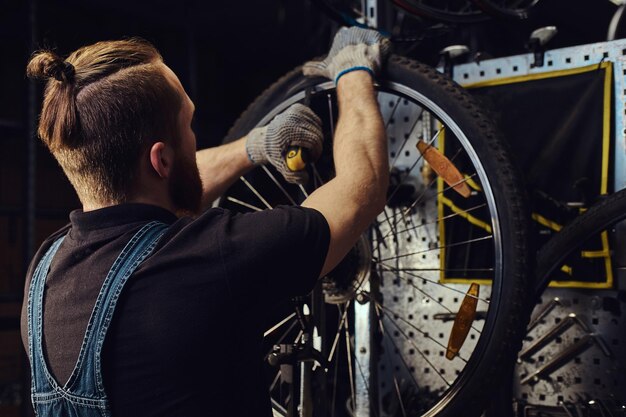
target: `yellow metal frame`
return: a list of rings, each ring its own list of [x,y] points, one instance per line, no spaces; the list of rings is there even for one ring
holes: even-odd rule
[[[572,69],[524,75],[485,81],[463,85],[466,88],[477,88],[497,86],[557,77],[573,75],[604,69],[605,75],[603,98],[602,156],[600,194],[608,194],[608,174],[610,145],[612,85],[611,87],[613,62],[607,61],[601,63]],[[590,258],[604,258],[606,277],[606,282],[556,281],[550,282],[551,287],[585,288],[596,289],[612,288],[614,280],[607,232],[601,232],[602,249],[597,251],[581,251],[581,257]],[[445,230],[444,223],[442,220],[439,224],[440,243],[444,249],[440,251],[440,282],[445,283],[456,283],[469,284],[477,282],[483,285],[492,283],[490,279],[449,278],[445,276]],[[459,215],[464,211],[443,195],[444,183],[439,177],[437,184],[438,190],[438,210],[440,218],[443,217],[444,205]],[[561,225],[537,213],[533,213],[532,217],[536,222],[557,232],[561,229]],[[491,233],[491,225],[465,212],[465,214],[460,215],[472,224]],[[440,140],[440,152],[445,153],[445,131],[443,131]],[[571,267],[565,265],[563,271],[571,273]],[[472,189],[480,192],[480,187],[476,186]]]

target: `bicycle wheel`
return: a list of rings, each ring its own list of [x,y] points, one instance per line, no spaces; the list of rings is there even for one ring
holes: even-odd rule
[[[626,218],[626,190],[622,190],[607,196],[584,213],[576,218],[559,232],[541,249],[537,261],[537,269],[536,276],[538,280],[535,286],[535,294],[538,298],[548,285],[554,273],[566,265],[565,273],[571,274],[572,265],[577,264],[579,269],[586,269],[597,268],[592,265],[598,261],[598,257],[581,256],[590,240],[611,239],[619,223]],[[600,268],[606,267],[601,263]],[[608,245],[614,248],[616,245]]]
[[[626,189],[605,197],[554,235],[539,251],[535,275],[537,280],[534,286],[535,299],[533,319],[528,327],[523,349],[516,364],[511,364],[508,377],[503,378],[500,389],[491,402],[487,416],[506,417],[515,415],[512,399],[516,401],[518,407],[528,406],[527,399],[514,392],[545,379],[556,381],[562,380],[563,368],[574,356],[580,360],[591,342],[602,339],[602,328],[596,328],[597,322],[587,325],[596,327],[587,334],[578,333],[578,337],[589,342],[574,343],[579,339],[563,342],[560,349],[554,349],[555,338],[568,339],[563,334],[569,327],[563,326],[570,318],[562,320],[562,316],[572,312],[566,298],[572,294],[554,292],[547,296],[545,292],[550,281],[557,278],[572,280],[595,276],[616,276],[626,265],[626,257],[623,248],[623,237],[626,230]],[[567,390],[567,383],[554,387],[553,399],[560,393],[562,399],[549,404],[533,404],[536,413],[542,411],[541,406],[550,405],[543,411],[552,414],[575,407],[580,412],[586,412],[590,415],[602,415],[606,410],[609,415],[617,415],[623,411],[622,403],[626,398],[620,394],[623,390],[619,388],[582,384],[578,390],[596,401],[584,401],[571,393],[567,394],[558,390]],[[596,290],[596,297],[602,297],[606,306],[619,305],[617,290],[605,289],[603,293]],[[623,375],[618,364],[600,368],[594,363],[594,373],[608,379],[613,373]],[[583,379],[581,369],[570,369],[569,374]],[[603,399],[609,399],[602,407],[607,407],[598,413],[595,403],[603,404]],[[560,331],[554,331],[559,323],[563,323]],[[569,356],[562,354],[567,350],[564,346],[569,348]],[[546,358],[535,362],[538,355]],[[545,388],[540,393],[547,394]],[[555,406],[560,408],[557,412]]]
[[[402,57],[392,56],[378,83],[378,98],[387,131],[392,172],[387,205],[375,223],[337,269],[323,279],[315,292],[325,305],[319,333],[322,339],[318,345],[324,356],[331,359],[332,369],[325,375],[330,415],[337,415],[343,409],[335,404],[351,404],[349,414],[381,416],[404,415],[469,416],[478,412],[503,361],[512,359],[521,342],[521,330],[525,327],[524,298],[527,291],[527,213],[515,172],[500,140],[490,123],[466,92],[434,69]],[[280,204],[300,204],[310,192],[333,177],[331,141],[337,115],[334,84],[320,79],[306,79],[297,68],[270,87],[243,113],[224,141],[231,141],[264,124],[295,102],[307,102],[324,121],[325,141],[323,157],[309,167],[311,183],[300,187],[285,183],[274,169],[263,166],[249,173],[224,194],[220,206],[239,211],[261,210]],[[464,175],[462,182],[471,187],[471,195],[465,199],[433,172],[416,149],[418,141],[426,141],[448,157]],[[475,318],[469,320],[469,335],[459,343],[449,341],[459,309],[469,303],[475,302]],[[473,284],[479,285],[480,293],[467,295]],[[372,340],[360,333],[365,322]],[[294,317],[276,323],[285,326]],[[293,328],[290,336],[301,337]]]

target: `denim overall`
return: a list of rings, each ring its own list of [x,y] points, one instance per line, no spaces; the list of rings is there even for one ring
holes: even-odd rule
[[[94,306],[82,344],[78,360],[67,383],[62,387],[54,380],[47,366],[42,346],[43,335],[42,328],[43,298],[46,278],[52,259],[66,236],[57,239],[38,264],[32,278],[28,298],[28,329],[29,357],[31,364],[32,392],[31,397],[35,413],[40,416],[95,417],[110,416],[109,404],[104,390],[101,371],[101,353],[107,330],[112,318],[117,301],[124,286],[130,276],[136,269],[151,253],[167,228],[165,224],[158,222],[151,222],[138,231],[124,248],[114,263],[105,279]]]

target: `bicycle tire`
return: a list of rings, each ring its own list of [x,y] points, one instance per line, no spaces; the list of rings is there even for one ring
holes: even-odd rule
[[[496,1],[490,0],[471,0],[475,4],[486,13],[494,17],[498,18],[513,19],[518,20],[527,19],[530,15],[533,9],[540,0],[536,0],[518,1],[516,5],[512,7],[505,4],[500,4]]]
[[[538,279],[534,290],[538,298],[549,283],[551,273],[561,266],[566,257],[578,248],[583,242],[620,221],[626,219],[626,190],[621,190],[613,194],[606,196],[584,213],[574,219],[545,244],[538,254],[536,275]]]
[[[470,2],[456,1],[447,0],[443,2],[439,0],[392,0],[392,3],[398,7],[414,15],[438,22],[455,23],[477,23],[487,20],[491,17],[484,13],[482,9],[475,6]]]
[[[435,403],[426,410],[420,411],[418,415],[448,417],[461,415],[470,416],[479,414],[489,393],[488,381],[495,381],[502,364],[513,359],[521,344],[522,333],[528,319],[525,315],[525,295],[528,289],[528,212],[516,171],[508,156],[505,146],[489,120],[470,96],[451,80],[430,67],[400,56],[392,56],[380,77],[380,91],[393,88],[406,94],[417,94],[427,98],[457,126],[463,126],[462,133],[472,139],[471,147],[480,158],[480,163],[484,165],[486,183],[497,207],[494,220],[494,229],[499,234],[501,263],[494,279],[485,323],[470,359],[461,373]],[[299,67],[280,79],[259,96],[242,114],[230,130],[224,142],[228,143],[242,137],[255,127],[266,123],[280,111],[295,101],[302,101],[308,88],[333,84],[319,79],[310,79],[303,76]],[[226,199],[239,191],[231,189],[220,202],[221,206],[237,209],[236,205],[229,205]]]

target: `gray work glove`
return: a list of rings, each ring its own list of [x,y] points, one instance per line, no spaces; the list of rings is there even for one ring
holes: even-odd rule
[[[290,146],[299,146],[307,149],[312,160],[316,160],[322,153],[323,134],[319,117],[309,108],[302,104],[296,103],[277,116],[266,126],[253,129],[248,135],[246,143],[246,150],[251,161],[256,164],[271,163],[283,176],[289,183],[306,183],[308,176],[307,170],[297,171],[291,171],[285,161],[287,150]]]
[[[331,79],[337,83],[340,77],[349,72],[357,70],[366,70],[374,77],[380,69],[390,50],[390,44],[389,40],[376,31],[357,27],[344,28],[339,30],[335,36],[332,46],[326,58],[321,61],[311,61],[304,64],[303,69],[304,76],[319,76]]]

